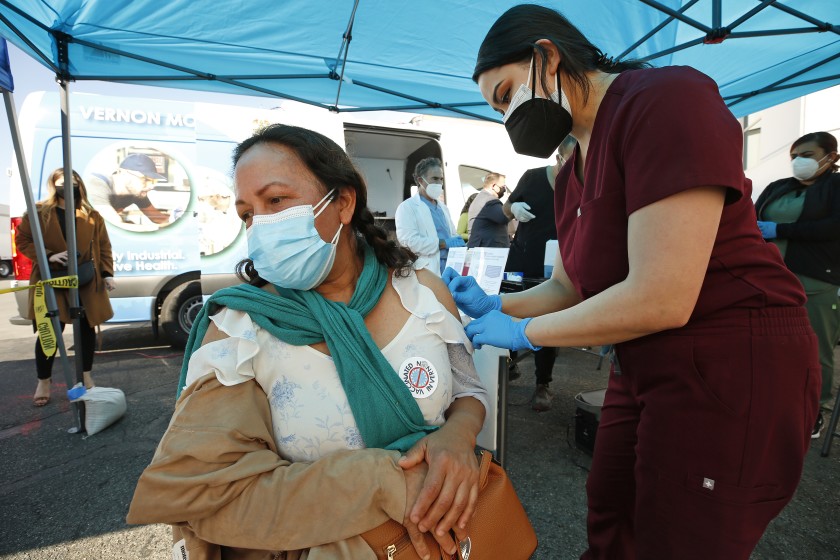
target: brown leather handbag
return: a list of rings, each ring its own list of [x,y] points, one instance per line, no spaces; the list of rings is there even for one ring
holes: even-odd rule
[[[480,468],[479,495],[475,512],[467,527],[468,538],[458,545],[458,553],[451,556],[443,551],[431,535],[427,533],[425,539],[433,560],[528,560],[537,547],[537,537],[508,477],[501,466],[493,460],[490,452],[482,451]],[[380,560],[420,560],[404,527],[398,522],[391,520],[361,535]]]

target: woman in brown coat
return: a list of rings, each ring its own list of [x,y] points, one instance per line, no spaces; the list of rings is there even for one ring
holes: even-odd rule
[[[76,209],[76,240],[79,264],[92,260],[95,267],[93,278],[88,284],[79,287],[79,296],[84,313],[81,318],[83,367],[84,384],[88,389],[94,386],[91,373],[95,344],[95,327],[111,318],[113,314],[108,294],[114,287],[112,251],[104,220],[88,201],[85,186],[80,176],[74,170],[73,177],[74,198]],[[36,205],[52,277],[56,269],[67,267],[68,255],[65,233],[64,169],[58,168],[48,178],[50,196]],[[51,373],[55,355],[47,357],[36,339],[35,350],[38,384],[33,399],[34,406],[45,406],[50,400]],[[34,262],[29,284],[37,283],[42,277],[38,264],[31,231],[29,216],[25,213],[19,226],[16,241],[18,250]],[[65,324],[71,322],[69,293],[64,289],[55,289],[62,331]],[[34,327],[33,290],[30,290],[27,318],[32,319]]]

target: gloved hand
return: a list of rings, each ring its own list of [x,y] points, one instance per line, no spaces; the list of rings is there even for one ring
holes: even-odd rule
[[[465,328],[465,332],[477,350],[486,344],[500,348],[506,348],[514,351],[526,349],[537,350],[541,348],[532,344],[525,333],[526,326],[533,319],[529,318],[519,321],[499,311],[494,310],[481,317],[470,322]]]
[[[449,266],[444,272],[442,279],[449,289],[458,308],[471,317],[475,318],[480,317],[493,310],[501,310],[502,304],[500,295],[487,295],[472,276],[462,276]]]
[[[456,235],[449,238],[445,240],[446,249],[447,248],[460,247],[464,247],[466,244],[463,239],[460,235]]]
[[[763,238],[766,239],[773,239],[777,237],[776,231],[777,227],[777,222],[762,221],[758,221],[757,223]]]
[[[535,218],[535,215],[529,211],[531,206],[526,203],[521,201],[519,202],[515,202],[511,204],[511,211],[515,218],[520,222],[527,222]]]

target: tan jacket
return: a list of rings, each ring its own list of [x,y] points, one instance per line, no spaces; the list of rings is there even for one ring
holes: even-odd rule
[[[275,445],[267,396],[254,380],[231,386],[222,386],[211,372],[183,391],[169,426],[158,447],[152,461],[140,477],[126,521],[131,524],[172,523],[174,543],[184,537],[190,560],[251,560],[275,558],[290,560],[320,560],[333,559],[375,560],[375,554],[358,535],[391,519],[402,521],[406,505],[405,479],[397,463],[400,452],[377,449],[338,451],[311,463],[290,463],[279,456]]]
[[[90,326],[95,327],[113,317],[113,312],[108,294],[102,276],[103,271],[113,276],[112,248],[104,221],[98,212],[94,211],[86,218],[77,210],[76,215],[76,228],[77,250],[81,255],[80,262],[93,259],[96,269],[94,280],[79,289],[79,298]],[[17,249],[34,263],[29,284],[34,284],[42,278],[37,260],[28,214],[24,214],[19,225],[16,240]],[[58,220],[54,213],[47,227],[41,226],[47,258],[51,255],[67,250],[67,245]],[[57,289],[55,292],[61,323],[72,323],[69,308],[69,290]],[[29,290],[28,319],[34,319],[33,302],[35,290]]]

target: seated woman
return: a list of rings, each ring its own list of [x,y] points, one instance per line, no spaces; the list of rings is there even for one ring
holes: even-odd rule
[[[442,280],[429,272],[412,270],[413,253],[387,240],[368,209],[365,183],[341,148],[320,133],[275,123],[238,145],[233,156],[237,213],[246,224],[250,257],[237,268],[246,284],[221,290],[208,300],[190,335],[175,413],[151,463],[140,478],[128,516],[128,523],[170,523],[176,544],[196,558],[376,559],[375,554],[359,535],[391,519],[405,525],[421,558],[429,552],[422,533],[431,533],[447,551],[456,551],[450,528],[459,541],[477,500],[478,470],[474,449],[487,404],[454,303]]]

